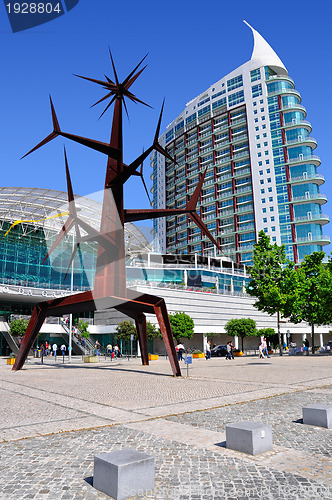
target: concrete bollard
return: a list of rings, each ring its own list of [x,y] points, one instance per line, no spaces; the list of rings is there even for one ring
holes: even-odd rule
[[[253,455],[256,455],[273,449],[272,432],[272,427],[269,425],[255,422],[245,421],[232,424],[226,425],[226,448]]]
[[[94,469],[93,486],[98,490],[118,500],[124,500],[129,497],[137,495],[143,495],[146,491],[154,489],[155,481],[155,466],[154,457],[132,449],[124,448],[126,449],[118,450],[113,452],[100,454],[94,457]]]
[[[310,405],[302,408],[303,420],[303,424],[312,425],[327,428],[332,428],[332,406],[323,404],[316,404]]]

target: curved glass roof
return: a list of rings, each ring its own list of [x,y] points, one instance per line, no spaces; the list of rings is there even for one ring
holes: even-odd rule
[[[0,187],[0,225],[1,229],[4,221],[12,224],[16,221],[23,221],[22,226],[26,225],[27,231],[31,231],[31,226],[37,228],[42,227],[46,234],[49,230],[58,232],[66,221],[68,209],[68,196],[66,192],[48,189],[19,187]],[[99,232],[102,204],[99,202],[89,198],[75,195],[75,205],[79,217]],[[147,239],[141,231],[132,223],[125,224],[125,240],[128,253],[146,252],[151,251],[151,247]]]

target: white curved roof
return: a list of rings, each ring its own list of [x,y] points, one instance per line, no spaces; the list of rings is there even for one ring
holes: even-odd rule
[[[270,66],[278,74],[283,74],[288,75],[287,69],[282,62],[279,57],[272,48],[260,34],[248,23],[244,19],[244,22],[252,31],[254,38],[254,46],[251,58],[251,62],[257,67],[264,66]]]

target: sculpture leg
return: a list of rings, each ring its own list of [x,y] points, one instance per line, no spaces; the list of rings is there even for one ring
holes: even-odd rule
[[[138,335],[138,339],[140,347],[142,363],[144,365],[149,365],[148,352],[147,333],[146,322],[146,318],[144,314],[138,310],[132,310],[129,306],[130,303],[127,302],[125,306],[117,306],[116,309],[131,318],[135,320],[136,327]],[[145,307],[142,304],[141,307]]]
[[[16,371],[22,368],[35,341],[42,325],[46,317],[43,310],[37,305],[34,309],[31,316],[26,332],[22,341],[20,349],[16,358],[15,364],[13,366],[12,370]]]
[[[145,315],[143,313],[138,315],[137,314],[137,319],[135,319],[136,329],[137,329],[140,348],[141,352],[142,364],[145,365],[149,365],[148,350],[147,330],[146,319]]]
[[[158,304],[154,306],[154,310],[157,317],[160,328],[170,362],[171,366],[174,376],[181,376],[181,372],[178,360],[175,349],[173,337],[166,306],[164,299],[161,299]]]

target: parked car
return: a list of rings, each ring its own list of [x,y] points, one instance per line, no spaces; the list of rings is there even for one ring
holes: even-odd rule
[[[226,356],[227,352],[227,348],[226,345],[219,345],[215,347],[211,350],[211,356]]]

